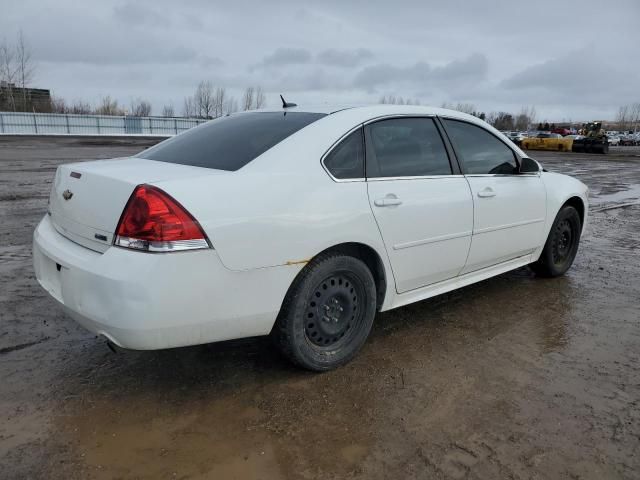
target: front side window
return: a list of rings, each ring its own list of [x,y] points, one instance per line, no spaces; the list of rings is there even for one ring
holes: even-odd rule
[[[394,118],[376,122],[367,126],[367,177],[402,177],[444,175],[450,175],[452,172],[448,156],[441,137],[433,119],[429,118]]]
[[[457,120],[443,119],[446,131],[453,145],[457,155],[462,161],[466,174],[515,174],[519,171],[513,151],[505,144],[496,137],[481,127]]]
[[[344,138],[325,158],[323,163],[332,176],[338,179],[351,179],[364,178],[364,159],[363,136],[362,129],[360,128]]]
[[[138,158],[142,158],[172,163],[230,171],[236,171],[291,135],[315,121],[325,116],[325,114],[301,112],[249,112],[218,118],[163,142],[137,155]]]

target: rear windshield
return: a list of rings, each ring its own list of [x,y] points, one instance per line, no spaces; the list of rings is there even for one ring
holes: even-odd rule
[[[140,153],[136,157],[172,163],[231,171],[238,170],[266,151],[294,133],[324,116],[326,114],[298,112],[252,112],[222,117],[190,130]]]

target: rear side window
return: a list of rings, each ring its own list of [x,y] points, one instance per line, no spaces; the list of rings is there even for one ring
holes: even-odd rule
[[[352,133],[339,143],[324,159],[324,164],[328,171],[337,179],[349,179],[364,178],[364,149],[363,145],[364,141],[361,128]]]
[[[172,163],[230,171],[235,171],[241,168],[266,151],[294,133],[326,115],[324,114],[300,112],[252,112],[222,117],[190,130],[180,135],[165,141],[137,155],[136,157]]]
[[[518,170],[513,151],[504,143],[496,137],[481,127],[464,122],[447,119],[443,119],[447,133],[455,149],[457,155],[461,158],[466,174],[516,174]]]
[[[441,137],[432,118],[396,118],[376,122],[367,126],[367,178],[445,175],[450,175],[452,172],[448,156]]]

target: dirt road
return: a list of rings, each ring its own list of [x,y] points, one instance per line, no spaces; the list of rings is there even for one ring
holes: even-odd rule
[[[521,269],[447,295],[379,315],[368,343],[354,363],[321,376],[297,370],[281,359],[264,338],[156,352],[111,352],[104,343],[65,317],[57,304],[37,285],[31,264],[31,234],[44,213],[55,166],[66,161],[124,156],[142,149],[144,139],[133,145],[123,142],[0,140],[0,477],[8,479],[139,478],[385,479],[392,478],[638,479],[640,470],[640,157],[629,156],[630,149],[616,149],[608,156],[530,152],[550,170],[575,174],[590,187],[593,212],[574,267],[562,278],[544,281]]]

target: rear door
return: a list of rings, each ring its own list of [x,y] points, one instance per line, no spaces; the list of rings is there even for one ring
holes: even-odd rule
[[[387,250],[395,277],[397,291],[401,293],[455,277],[463,267],[470,247],[473,218],[473,204],[468,183],[459,171],[454,171],[438,128],[433,118],[419,117],[400,117],[376,121],[365,126],[366,150],[366,170],[369,201]]]
[[[514,151],[505,143],[491,132],[477,125],[458,120],[443,119],[443,123],[468,181],[473,195],[474,209],[473,237],[467,261],[462,274],[477,270],[532,253],[539,246],[543,243],[543,231],[546,214],[546,191],[539,174],[518,174],[518,165]]]

